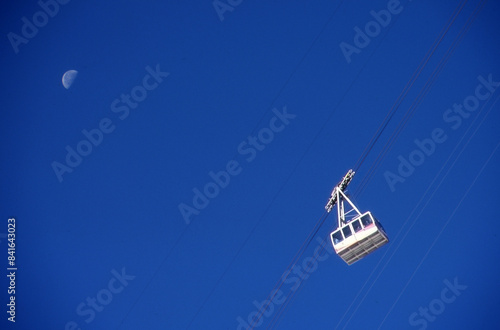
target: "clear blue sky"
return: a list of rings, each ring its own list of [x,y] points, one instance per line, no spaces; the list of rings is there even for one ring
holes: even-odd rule
[[[70,1],[64,4],[43,0],[3,4],[1,27],[1,144],[0,291],[1,329],[238,329],[257,308],[253,302],[264,302],[323,212],[330,190],[354,165],[461,1],[286,1],[218,1],[219,14],[212,2]],[[323,258],[297,289],[298,272],[291,274],[257,329],[268,328],[286,295],[295,294],[277,323],[277,329],[424,329],[496,329],[500,270],[495,207],[499,198],[499,103],[494,104],[500,92],[499,2],[467,1],[352,181],[348,191],[362,211],[371,210],[387,230],[391,243],[350,267],[334,254]],[[16,218],[16,324],[7,321],[7,218]],[[419,100],[415,111],[372,175],[369,170],[415,100]],[[477,7],[482,8],[449,58],[446,54]],[[315,237],[323,239],[336,227],[336,215],[331,213]],[[61,76],[70,68],[79,72],[70,89],[63,88]],[[423,89],[442,59],[445,65],[428,90]],[[413,157],[413,173],[398,173],[398,166]],[[297,264],[314,255],[318,242],[314,239]],[[362,190],[363,179],[370,179]]]

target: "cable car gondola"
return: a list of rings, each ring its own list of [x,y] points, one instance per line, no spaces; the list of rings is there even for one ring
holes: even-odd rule
[[[339,184],[333,190],[330,198],[325,208],[329,213],[337,204],[338,216],[338,228],[330,234],[331,241],[335,251],[348,265],[350,265],[370,254],[382,246],[386,244],[389,240],[384,229],[378,220],[369,211],[362,214],[345,194],[344,191],[354,175],[354,171],[350,170]],[[344,202],[346,202],[351,206],[350,210],[346,211]]]

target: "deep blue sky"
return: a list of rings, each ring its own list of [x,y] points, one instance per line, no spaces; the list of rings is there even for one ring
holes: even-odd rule
[[[6,234],[8,217],[16,217],[17,275],[15,329],[63,329],[72,321],[87,329],[238,329],[238,317],[246,320],[256,309],[252,301],[264,301],[321,215],[332,188],[355,163],[461,1],[366,1],[233,1],[232,11],[223,12],[222,21],[211,2],[72,1],[63,5],[33,37],[13,48],[8,33],[22,36],[23,16],[31,22],[41,7],[36,1],[3,4],[0,27],[3,37],[1,46],[1,202],[0,234]],[[487,94],[478,77],[500,82],[500,3],[488,0],[372,176],[368,170],[480,2],[468,0],[348,188],[361,211],[371,210],[388,232],[391,243],[350,267],[334,254],[320,263],[295,293],[278,323],[278,329],[374,329],[419,329],[425,318],[419,315],[408,321],[420,307],[446,308],[426,324],[431,328],[490,329],[497,328],[499,254],[495,207],[499,194],[499,103],[494,104],[500,90],[495,90],[459,123],[453,119],[445,120],[446,112],[477,92]],[[78,166],[58,180],[51,163],[65,163],[67,145],[74,149],[85,137],[81,130],[95,130],[103,119],[114,127]],[[209,175],[237,162],[238,166],[228,184],[187,225],[178,208],[181,203],[193,206],[193,189],[202,189],[215,180]],[[407,159],[417,148],[414,140],[429,139],[436,128],[447,136],[392,192],[383,173],[397,173],[401,157]],[[385,9],[393,3],[399,11],[348,63],[340,48],[342,42],[354,45],[355,27],[363,28],[374,19],[370,12]],[[120,95],[140,91],[144,81],[156,87],[122,120],[123,109],[113,113],[111,104],[124,107]],[[7,303],[6,259],[7,239],[1,235],[1,306]],[[251,158],[246,140],[260,133],[269,143]],[[88,307],[77,307],[98,294],[109,303],[91,317]],[[61,84],[62,75],[71,68],[80,72],[68,91]],[[336,225],[336,214],[331,214],[316,236],[323,239]],[[147,76],[147,67],[170,73],[158,84]],[[272,118],[284,109],[295,117],[282,127]],[[447,282],[466,286],[455,299],[449,290],[441,298]],[[266,328],[278,313],[276,304],[257,329]],[[112,278],[123,271],[130,277],[125,288]],[[315,238],[298,263],[311,256],[318,244]],[[294,292],[294,279],[280,287],[285,296]],[[1,328],[14,328],[2,309]],[[271,139],[268,135],[271,120],[280,130]],[[109,283],[116,292],[110,297],[105,294]],[[360,188],[364,178],[370,178],[364,190]]]

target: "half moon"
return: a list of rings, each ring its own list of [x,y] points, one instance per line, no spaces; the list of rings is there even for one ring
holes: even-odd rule
[[[77,76],[78,72],[79,71],[73,70],[67,70],[69,71],[65,72],[62,78],[62,83],[65,88],[68,89],[70,88]]]

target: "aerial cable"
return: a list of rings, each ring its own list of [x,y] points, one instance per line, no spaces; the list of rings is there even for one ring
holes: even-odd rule
[[[333,197],[335,192],[339,189],[344,192],[352,179],[354,173],[351,169],[344,177],[334,188],[332,194]],[[271,321],[270,326],[279,319],[280,315],[282,314],[286,307],[290,302],[296,291],[295,290],[292,294],[286,297],[284,305],[280,306],[277,315],[276,313]],[[327,217],[336,202],[340,203],[337,196],[336,200],[331,198],[325,208],[327,211],[326,215]],[[320,225],[314,232],[307,244],[306,250],[312,240],[316,235],[323,223],[326,218],[320,223]],[[318,258],[322,254],[325,249],[325,245],[322,245],[319,253],[313,258],[314,263],[316,263]],[[252,323],[257,324],[260,319],[263,313],[259,313],[259,318]],[[302,283],[303,279],[301,277],[299,283],[299,288]],[[299,260],[305,251],[304,249],[300,254]],[[266,307],[260,309],[263,311],[267,309],[267,304]],[[288,268],[286,272],[289,273],[291,268]],[[269,302],[273,300],[270,298]],[[297,261],[293,264],[295,265]],[[251,328],[253,329],[253,324]]]
[[[455,49],[458,44],[463,39],[463,35],[464,34],[460,35],[460,39],[456,39],[454,45],[454,47]],[[286,308],[290,300],[287,296],[287,301],[284,305],[280,306],[283,308]],[[278,315],[281,315],[283,312],[281,309]],[[450,55],[450,48],[448,51],[448,55]],[[439,72],[442,68],[442,65],[440,69],[439,67]],[[295,292],[291,294],[293,295],[297,292]],[[409,119],[408,117],[406,121],[410,120]],[[462,32],[464,29],[463,27]],[[470,25],[471,24],[467,25],[470,26]],[[436,69],[435,72],[437,71]],[[373,137],[372,140],[373,142]],[[477,16],[476,14],[475,16]],[[463,6],[462,7],[463,9]],[[449,56],[448,57],[449,59]],[[435,79],[435,76],[434,77]],[[401,128],[400,129],[401,131]]]
[[[410,79],[401,92],[374,135],[372,137],[354,167],[354,171],[358,171],[361,166],[372,149],[378,140],[404,99],[415,82],[418,78],[432,56],[448,31],[465,4],[469,0],[465,0],[462,5],[455,9],[447,23],[429,49]]]
[[[473,13],[469,17],[466,23],[462,27],[460,31],[441,59],[439,63],[430,76],[416,98],[415,98],[396,128],[377,156],[375,161],[371,165],[367,173],[364,177],[360,185],[356,191],[356,196],[359,196],[366,187],[367,183],[371,180],[376,170],[389,151],[391,150],[393,145],[406,125],[413,116],[418,106],[420,105],[439,75],[442,71],[470,28],[471,25],[476,18],[482,8],[477,11],[479,7],[476,7]],[[464,6],[462,4],[460,10],[460,12]]]
[[[352,302],[349,306],[346,311],[337,325],[338,326],[342,321],[353,305],[361,293],[368,282],[371,281],[371,278],[375,271],[375,269],[374,269],[368,278],[365,283],[361,288]],[[476,19],[479,13],[485,5],[486,1],[481,2],[483,3],[478,4],[478,5],[475,10],[476,10],[469,18],[470,23],[468,25],[469,28],[472,21]],[[408,219],[405,221],[400,230],[397,234],[395,238],[396,241],[400,235],[403,228],[406,228],[406,224],[415,211],[414,209],[410,215]],[[385,257],[388,251],[386,251],[386,252],[375,268],[378,268],[379,265]],[[452,155],[458,147],[458,146],[465,136],[465,134],[452,152]],[[432,181],[431,185],[433,184],[441,172],[442,171],[441,169],[436,178]],[[408,229],[406,234],[404,235],[403,239],[403,241],[406,236],[411,227]],[[423,196],[422,198],[417,205],[418,206],[422,202]],[[450,156],[446,162],[447,164],[451,155]],[[357,308],[355,309],[359,308],[360,303],[359,303]],[[397,249],[401,243],[395,248]],[[491,107],[490,109],[487,114],[491,111]],[[483,107],[483,109],[486,105],[486,103]],[[366,297],[367,293],[366,293],[364,297]],[[473,123],[475,122],[477,118],[476,118]],[[468,132],[470,128],[469,128],[466,133]],[[371,285],[369,289],[370,291],[371,287]],[[490,100],[488,99],[487,103]],[[426,191],[425,195],[428,192]],[[395,252],[393,252],[392,256]]]
[[[462,30],[452,44],[448,49],[436,68],[428,79],[418,95],[412,103],[387,142],[379,153],[375,160],[371,165],[368,171],[357,190],[355,194],[359,196],[373,176],[375,171],[385,157],[387,153],[391,150],[393,145],[408,122],[413,116],[416,109],[421,103],[427,94],[441,72],[458,45],[463,38],[464,34],[462,34],[464,28]]]
[[[443,29],[440,33],[440,38],[438,37],[424,58],[408,83],[398,97],[398,98],[377,131],[364,151],[364,155],[361,156],[357,163],[356,168],[359,168],[366,158],[366,157],[373,147],[387,126],[388,123],[392,118],[401,103],[417,79],[430,58],[434,53],[446,33],[455,20],[457,15],[461,12],[461,7],[453,16],[447,23],[448,27]],[[296,255],[299,255],[299,260],[306,249],[302,249],[306,241],[308,247],[315,235],[311,237],[310,234]],[[257,320],[252,323],[252,329],[254,328],[253,324],[258,324],[258,322],[262,316],[263,311],[267,309],[267,305],[259,311]],[[281,277],[280,279],[271,292],[275,292],[276,287],[280,288],[284,281]],[[287,297],[284,305],[280,306],[280,312],[290,301]],[[287,268],[286,273],[296,264],[298,260],[292,260],[293,266]],[[270,303],[274,297],[270,299],[266,299]],[[319,229],[313,230],[316,234]],[[293,296],[295,292],[291,294]]]
[[[313,229],[306,240],[303,242],[307,242],[306,244],[306,248],[308,247],[310,243],[314,238],[316,233],[318,232],[319,228],[317,230]],[[267,305],[266,308],[261,308],[262,311],[259,311],[259,312],[257,320],[253,320],[252,324],[250,329],[251,329],[255,328],[253,324],[257,324],[263,314],[263,311],[267,309]],[[351,88],[354,82],[357,78],[356,76],[356,78],[351,84],[344,95],[338,103],[336,107],[334,108],[337,108],[342,100],[343,100],[347,93]],[[305,248],[301,251],[299,250],[300,253],[296,253],[298,254],[298,258],[299,260],[305,251]],[[279,284],[278,283],[280,283],[281,278],[275,286],[271,292],[275,291],[274,288],[279,287],[284,283]],[[368,62],[368,60],[367,60],[359,72],[357,76],[362,72]],[[330,213],[326,213],[326,217],[322,220],[320,220],[320,227],[324,222],[329,214]],[[380,42],[372,53],[371,52],[370,58],[371,58],[380,45]],[[297,261],[292,260],[293,265],[295,265]],[[290,267],[286,269],[285,273],[289,271],[291,267]],[[314,234],[311,238],[310,234],[314,232]],[[266,299],[270,302],[272,300]],[[301,245],[304,246],[304,243]],[[324,127],[322,127],[321,131]]]
[[[307,249],[319,230],[321,228],[329,214],[326,210],[316,224],[313,229],[309,234],[302,244],[299,250],[295,255],[283,274],[288,272],[295,267],[297,263],[301,258],[303,254]],[[278,291],[279,291],[284,283],[285,279],[284,280],[282,275],[271,291],[271,293],[267,296],[265,301],[269,302],[259,310],[257,316],[257,320],[253,320],[250,330],[254,328],[254,324],[258,324],[259,320],[263,316],[263,312],[267,309],[269,305],[273,300]],[[274,295],[270,295],[274,292]]]
[[[286,312],[288,304],[292,302],[294,297],[298,297],[295,294],[303,287],[302,282],[303,284],[303,280],[301,277],[299,280],[299,287],[288,296],[284,299],[286,299],[284,303],[279,307],[277,312],[273,318],[271,320],[268,326],[268,329],[272,329],[279,324],[279,322],[281,318]],[[323,245],[320,250],[318,254],[314,256],[313,263],[316,263],[318,259],[319,255],[321,255],[325,249],[325,245]],[[325,238],[325,240],[328,240],[329,236],[328,234]]]
[[[493,95],[492,94],[482,107],[478,115],[474,120],[450,154],[444,164],[435,176],[434,178],[410,214],[404,222],[396,236],[395,241],[400,236],[404,229],[406,229],[406,231],[394,250],[374,280],[370,279],[375,272],[375,268],[372,272],[357,294],[353,301],[348,308],[339,322],[336,327],[337,328],[349,311],[357,298],[361,293],[368,282],[372,282],[366,293],[363,296],[361,300],[357,305],[344,327],[345,328],[354,315],[385,268],[399,248],[402,243],[434,195],[446,178],[458,159],[481,126],[500,98],[500,96],[497,97],[488,110],[481,121],[473,131],[475,122],[479,119],[489,101],[493,99]],[[470,131],[472,133],[452,162],[451,161],[463,140],[464,140]],[[376,268],[380,265],[385,257],[391,250],[386,250],[386,251],[375,267]],[[414,216],[413,222],[408,226],[406,225],[417,211],[418,210],[418,215]],[[443,175],[442,173],[450,162],[452,163]],[[436,186],[433,185],[440,179]]]
[[[282,275],[275,286],[274,286],[272,291],[273,295],[269,294],[265,301],[269,302],[259,310],[257,316],[258,316],[257,320],[252,322],[252,329],[254,328],[253,324],[258,324],[258,322],[269,305],[273,300],[278,291],[279,291],[289,273],[295,266],[309,246],[319,230],[321,228],[329,214],[331,207],[330,209],[326,209],[322,216],[317,223],[306,239],[303,243],[301,247],[292,260],[292,261],[286,269],[285,273],[288,274],[285,276]],[[350,175],[343,178],[335,187],[339,187],[344,190],[352,179],[354,172],[350,171]]]
[[[429,60],[430,56],[434,53],[437,47],[441,42],[444,36],[449,29],[451,25],[452,25],[456,18],[463,8],[464,4],[468,1],[464,1],[461,6],[457,7],[456,12],[452,16],[449,21],[451,20],[447,27],[442,30],[442,34],[441,38],[438,38],[435,46],[431,47],[432,52],[430,51],[429,50],[428,54],[430,53],[426,60],[421,62],[425,65]],[[366,154],[359,159],[362,161],[358,161],[358,168],[359,168],[365,159],[370,150],[374,147],[373,146],[380,136],[387,125],[387,121],[385,120],[385,124],[382,124],[377,131],[377,132],[371,140],[369,144],[370,147],[365,148],[364,154]],[[287,296],[285,304],[283,304],[280,308],[279,312],[275,316],[271,322],[271,324],[276,322],[282,314],[291,300],[291,299],[296,292],[295,290],[290,296],[290,297]],[[443,60],[442,63],[446,64],[446,63],[451,55],[451,54],[463,38],[463,33],[460,38],[461,39],[455,40],[455,41],[453,50],[450,52],[451,46],[448,50],[448,55],[445,62]],[[419,72],[418,73],[415,78],[412,78],[408,84],[407,82],[407,86],[412,86],[416,79],[419,75],[423,68],[422,66],[419,70],[415,72]],[[404,90],[403,91],[400,95],[401,99],[403,99],[405,95],[409,92]],[[389,120],[391,119],[394,113],[395,112],[391,109],[392,114],[386,116],[386,119],[389,118]],[[436,71],[438,75],[444,66],[442,66],[434,71],[435,73]],[[433,82],[429,84],[430,79],[429,81],[428,79],[426,94]],[[415,107],[416,108],[420,102],[420,100],[418,104],[414,101]],[[412,117],[407,117],[405,122],[403,123],[405,123]],[[435,80],[437,76],[436,74],[434,77],[431,77]],[[402,127],[400,127],[399,132],[401,132]],[[299,283],[300,283],[299,286],[303,280],[301,279]],[[443,35],[443,31],[444,29],[444,33]],[[397,110],[397,107],[396,109],[393,110]],[[463,28],[462,31],[464,30]],[[406,85],[405,88],[406,90]]]
[[[460,39],[456,39],[455,42],[454,47],[455,47],[460,43],[464,36],[464,35],[468,30],[473,21],[476,19],[482,9],[482,8],[486,2],[486,1],[477,6],[474,13],[470,16],[467,22],[462,29],[462,31],[466,31],[461,35]],[[346,312],[339,323],[339,324],[351,308],[357,298],[366,285],[367,282],[369,281],[373,274],[373,272],[372,272],[366,282],[360,290],[349,307],[347,308]],[[397,233],[396,240],[399,236],[401,231]],[[384,256],[385,258],[385,253]]]

